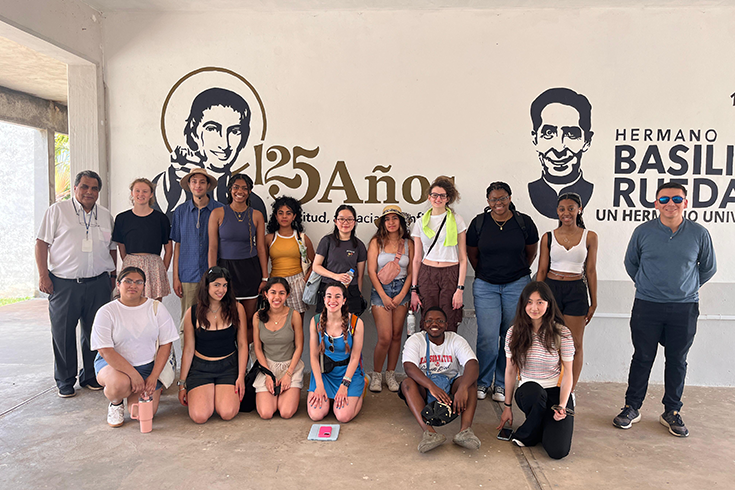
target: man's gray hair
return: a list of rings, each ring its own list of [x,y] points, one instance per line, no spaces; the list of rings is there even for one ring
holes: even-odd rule
[[[95,172],[91,170],[85,170],[80,172],[76,175],[75,180],[74,187],[78,186],[80,182],[82,177],[93,178],[97,180],[99,189],[100,191],[102,188],[102,182],[100,176]]]

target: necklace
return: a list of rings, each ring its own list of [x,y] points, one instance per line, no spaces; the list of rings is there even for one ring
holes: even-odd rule
[[[502,231],[505,224],[511,219],[512,215],[508,218],[501,222],[497,221],[491,212],[491,217],[498,227],[499,227],[500,231]]]
[[[279,321],[273,320],[275,325],[278,326],[280,321],[281,322],[282,322],[288,314],[288,312],[281,316]]]
[[[217,318],[217,314],[221,309],[221,304],[217,309],[216,311],[209,308],[209,311],[213,313],[215,316],[215,321]]]

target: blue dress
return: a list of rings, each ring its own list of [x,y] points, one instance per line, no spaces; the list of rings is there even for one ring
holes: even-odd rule
[[[348,365],[335,367],[331,372],[321,374],[325,390],[329,399],[334,399],[347,369]],[[345,352],[345,343],[343,335],[338,337],[333,338],[334,352],[330,352],[329,346],[332,344],[325,338],[325,355],[329,357],[334,361],[342,361],[350,357],[351,354]],[[364,372],[362,366],[362,358],[352,378],[351,384],[348,389],[348,396],[353,397],[357,397],[361,396],[364,390],[365,382]],[[315,376],[312,372],[308,391],[313,392],[316,388]],[[348,330],[347,343],[352,349],[353,341],[352,332]],[[319,341],[322,342],[322,333],[319,332]],[[319,314],[314,319],[317,323],[319,320]]]

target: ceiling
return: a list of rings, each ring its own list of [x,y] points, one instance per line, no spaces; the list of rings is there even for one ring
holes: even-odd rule
[[[0,36],[0,86],[32,95],[40,98],[54,101],[67,105],[67,68],[66,64]]]

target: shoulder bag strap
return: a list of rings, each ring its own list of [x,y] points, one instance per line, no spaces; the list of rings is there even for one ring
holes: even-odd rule
[[[431,374],[430,365],[430,346],[429,342],[430,342],[429,338],[428,333],[425,334],[426,346],[426,374],[428,378]]]
[[[447,218],[446,214],[440,226],[436,232],[435,237],[433,241],[428,250],[424,256],[424,258],[428,257],[431,251],[434,247],[438,239],[439,235],[441,231],[442,230]]]

